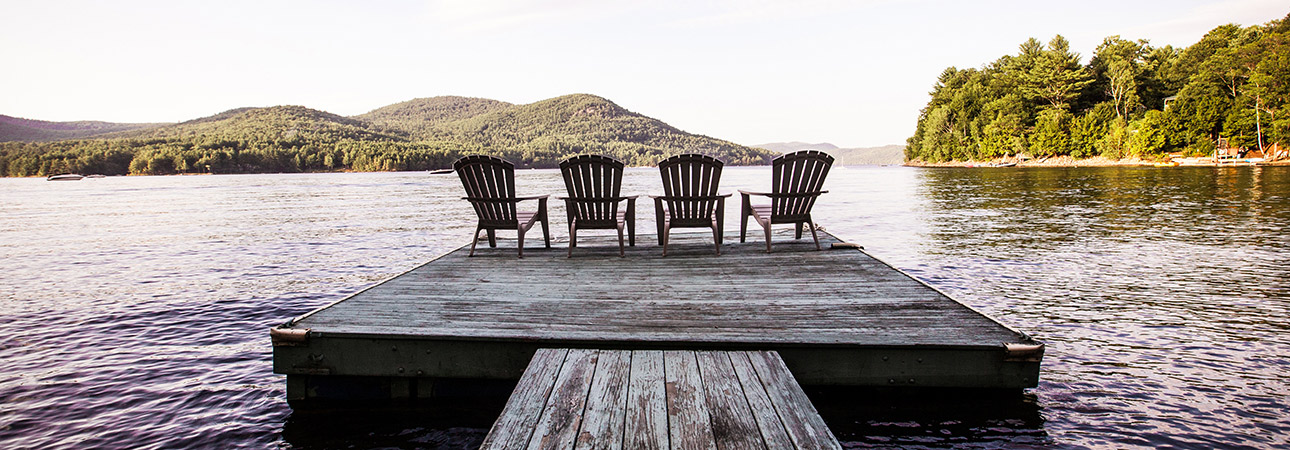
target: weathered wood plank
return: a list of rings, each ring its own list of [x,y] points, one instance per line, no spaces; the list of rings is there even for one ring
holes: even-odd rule
[[[581,428],[578,434],[576,448],[594,450],[616,450],[623,449],[623,433],[628,399],[632,352],[628,351],[601,351],[589,392]]]
[[[754,351],[559,350],[539,349],[518,387],[481,448],[577,449],[811,449],[840,448],[776,352]],[[538,394],[550,385],[544,402]]]
[[[713,437],[716,447],[723,450],[729,449],[746,450],[767,448],[746,395],[731,362],[731,352],[721,351],[698,351],[696,355],[707,403]]]
[[[749,359],[748,352],[730,352],[730,357],[733,369],[743,390],[759,432],[764,442],[769,449],[791,448],[793,444],[767,393],[766,386],[758,376]]]
[[[668,425],[668,414],[667,393],[664,375],[664,351],[632,351],[629,391],[625,416],[624,449],[660,450],[670,448]]]
[[[793,377],[780,357],[773,352],[747,352],[749,359],[766,389],[769,397],[795,446],[799,448],[822,449],[841,449],[840,445]]]
[[[691,351],[664,351],[664,358],[666,378],[669,438],[673,449],[716,449],[705,392],[695,353]]]
[[[540,418],[534,427],[533,436],[527,447],[532,450],[572,448],[581,424],[588,393],[597,362],[598,352],[594,350],[578,349],[570,349],[555,381],[553,389],[547,400]]]
[[[558,374],[568,353],[568,349],[539,349],[518,383],[509,401],[482,444],[481,449],[509,449],[526,448],[532,436],[533,426],[540,417],[553,388]]]

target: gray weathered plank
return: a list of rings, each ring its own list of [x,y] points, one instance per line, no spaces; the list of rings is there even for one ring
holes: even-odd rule
[[[624,426],[624,449],[658,450],[671,448],[669,444],[667,394],[664,375],[664,353],[660,351],[632,351],[629,390]]]
[[[581,424],[588,393],[597,362],[597,351],[584,349],[571,349],[554,383],[554,387],[547,400],[540,418],[534,428],[533,435],[527,448],[532,450],[572,448]]]
[[[729,449],[747,450],[767,448],[746,395],[731,362],[731,354],[741,352],[711,351],[698,351],[696,355],[705,394],[713,438],[717,448],[724,450]]]
[[[625,415],[627,411],[628,385],[630,377],[632,351],[602,351],[599,356],[593,380],[589,392],[581,427],[575,448],[594,450],[614,450],[623,449],[623,435]]]
[[[481,445],[481,449],[514,449],[527,447],[533,432],[533,426],[541,415],[569,349],[539,349],[535,354],[528,368],[523,374],[506,406]]]
[[[795,446],[799,448],[820,449],[841,449],[840,445],[793,377],[780,357],[773,352],[747,352],[749,359],[766,389],[769,397]]]
[[[669,436],[672,449],[716,449],[704,388],[695,353],[691,351],[664,351],[664,358],[666,378]]]
[[[767,393],[766,386],[758,376],[749,359],[748,352],[739,351],[729,353],[733,369],[743,390],[762,438],[769,449],[791,448],[793,444]]]

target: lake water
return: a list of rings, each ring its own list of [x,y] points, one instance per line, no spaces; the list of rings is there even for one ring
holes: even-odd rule
[[[877,394],[814,393],[816,404],[842,442],[852,448],[1287,448],[1290,431],[1290,167],[1200,168],[917,169],[898,167],[849,167],[833,171],[815,214],[825,229],[1048,344],[1039,386],[1022,395],[991,399],[948,393],[917,399]],[[295,412],[284,402],[285,377],[273,374],[267,329],[467,243],[474,221],[454,176],[416,173],[123,177],[65,182],[0,178],[0,448],[471,448],[482,438],[499,405],[488,403],[409,409],[371,409]],[[767,189],[768,168],[729,168],[721,190]],[[563,189],[557,171],[521,171],[521,194],[559,193]],[[632,168],[626,177],[629,193],[658,193],[657,172]],[[563,214],[555,203],[553,233],[563,237]],[[653,230],[652,215],[643,209],[637,230]],[[737,217],[736,201],[726,217]]]

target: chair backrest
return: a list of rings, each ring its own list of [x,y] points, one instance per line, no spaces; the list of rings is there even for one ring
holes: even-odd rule
[[[495,157],[483,155],[470,155],[457,160],[452,166],[459,176],[466,191],[466,196],[474,208],[480,221],[486,223],[513,223],[517,221],[514,167],[512,163]]]
[[[716,198],[721,174],[724,163],[712,157],[698,154],[682,154],[667,158],[658,163],[665,197],[669,197],[668,204],[668,213],[672,221],[683,221],[688,219],[701,220],[710,220],[717,203]]]
[[[611,158],[599,155],[578,155],[562,161],[559,166],[570,198],[567,214],[571,220],[576,219],[580,222],[612,222],[617,220],[618,202],[621,192],[624,163]]]
[[[810,212],[821,190],[825,179],[834,160],[832,156],[818,150],[804,150],[779,156],[772,161],[772,194],[792,194],[772,196],[772,217],[787,218],[805,218]]]

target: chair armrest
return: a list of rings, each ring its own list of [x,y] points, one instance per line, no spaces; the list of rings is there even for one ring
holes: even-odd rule
[[[650,197],[657,200],[672,201],[697,200],[695,201],[713,200],[717,200],[731,197],[733,194],[720,195],[700,196],[657,196],[651,195]]]
[[[462,197],[462,199],[472,202],[495,203],[515,203],[525,199],[526,198],[507,197],[503,198],[495,197]]]
[[[750,195],[755,195],[773,198],[783,198],[806,197],[818,196],[829,191],[817,191],[794,193],[765,193],[753,192],[739,191],[742,196],[746,197]]]
[[[616,202],[626,200],[635,200],[638,196],[601,197],[596,197],[592,198],[584,197],[559,197],[558,195],[557,199],[576,202]]]
[[[518,197],[515,199],[522,201],[526,200],[545,199],[549,197],[549,195],[538,195],[536,196],[530,196]]]

